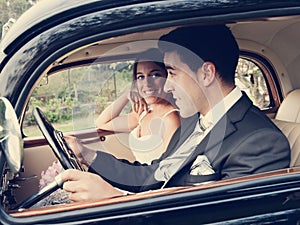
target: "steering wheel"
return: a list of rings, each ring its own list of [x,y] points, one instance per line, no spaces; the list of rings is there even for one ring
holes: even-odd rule
[[[38,107],[33,110],[33,114],[38,125],[42,133],[59,161],[64,169],[76,169],[84,171],[82,166],[77,157],[68,145],[63,136],[62,132],[55,129],[49,121],[44,114]],[[30,207],[39,201],[47,196],[52,193],[63,185],[63,181],[61,179],[59,174],[53,182],[28,198],[23,201],[12,208],[13,209],[27,208]]]
[[[45,138],[52,149],[55,155],[60,162],[63,168],[66,169],[76,169],[84,171],[82,166],[77,157],[68,145],[63,136],[63,134],[61,131],[55,130],[51,123],[48,120],[44,114],[38,107],[33,110],[33,114],[38,125]]]

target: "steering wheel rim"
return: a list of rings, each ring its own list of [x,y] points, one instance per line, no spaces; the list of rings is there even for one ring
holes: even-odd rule
[[[71,149],[66,142],[63,137],[63,133],[62,132],[55,129],[49,121],[44,114],[38,107],[33,110],[33,114],[37,123],[39,128],[50,146],[58,160],[59,160],[61,164],[64,169],[76,169],[84,171],[84,170],[79,161],[77,157]]]

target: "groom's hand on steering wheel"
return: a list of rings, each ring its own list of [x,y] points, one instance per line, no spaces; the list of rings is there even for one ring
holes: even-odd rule
[[[79,139],[73,136],[64,136],[64,138],[67,143],[71,149],[77,157],[80,162],[80,163],[84,164],[88,166],[92,163],[96,156],[96,151],[90,149],[84,146],[83,145]]]

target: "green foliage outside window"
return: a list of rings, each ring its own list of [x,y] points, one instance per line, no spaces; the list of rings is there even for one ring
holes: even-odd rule
[[[39,1],[40,0],[4,0],[0,1],[0,24],[2,29],[0,29],[0,39],[9,28],[12,24],[15,21],[27,10]]]
[[[257,106],[261,109],[266,109],[271,106],[270,105],[270,101],[269,94],[266,81],[263,75],[262,71],[256,64],[251,61],[247,59],[240,58],[239,61],[236,71],[236,85],[239,86],[242,91],[245,91],[250,98],[256,106]]]
[[[37,85],[30,99],[25,116],[23,128],[24,133],[29,136],[36,135],[41,135],[36,127],[34,118],[31,111],[36,107],[41,108],[50,122],[55,124],[62,131],[70,131],[74,129],[82,129],[94,127],[94,119],[110,104],[131,84],[132,76],[132,61],[125,62],[90,65],[59,72],[48,76]],[[130,111],[130,107],[128,107],[125,113]]]

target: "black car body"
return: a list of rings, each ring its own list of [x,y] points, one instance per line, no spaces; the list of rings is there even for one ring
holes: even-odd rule
[[[274,0],[188,0],[160,1],[70,0],[66,1],[56,0],[50,2],[45,0],[39,3],[23,15],[12,27],[1,42],[0,74],[0,95],[5,97],[11,102],[22,128],[28,102],[35,86],[45,75],[94,62],[93,50],[102,45],[159,38],[161,34],[167,32],[170,28],[195,24],[208,24],[225,23],[231,26],[241,46],[241,55],[258,59],[267,66],[264,72],[271,75],[269,87],[272,98],[270,105],[264,112],[274,118],[282,102],[290,91],[300,87],[300,78],[297,70],[300,58],[300,34],[297,29],[300,25],[300,1]],[[11,210],[2,204],[0,220],[3,224],[147,224],[204,224],[208,223],[223,224],[298,224],[300,220],[300,168],[294,165],[288,169],[195,186],[172,188],[96,202],[89,202],[81,204],[72,203],[31,209]],[[276,39],[276,31],[285,29],[289,32],[293,32],[292,39],[287,39],[281,52],[273,44],[267,45],[272,38],[268,34],[273,34]],[[43,138],[30,139],[23,134],[25,158],[24,171],[29,170],[30,165],[26,163],[26,149],[48,145]],[[16,176],[8,182],[2,178],[2,197],[8,184],[15,184]],[[0,154],[2,175],[7,172],[4,155]],[[75,51],[83,54],[79,57],[75,58]],[[36,160],[35,164],[42,164],[42,159]],[[21,186],[27,182],[16,181]],[[19,177],[27,177],[21,171]],[[264,42],[266,48],[259,47]],[[8,191],[13,194],[15,190]],[[252,40],[252,44],[246,44]]]

